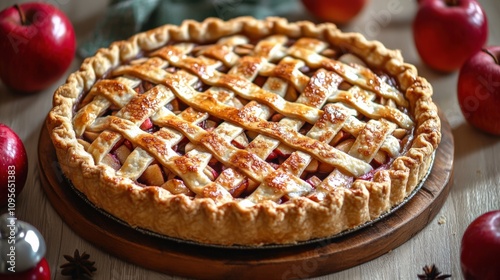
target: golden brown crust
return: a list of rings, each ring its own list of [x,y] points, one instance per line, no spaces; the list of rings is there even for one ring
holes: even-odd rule
[[[88,197],[92,203],[134,227],[141,227],[166,236],[203,243],[223,245],[243,245],[284,244],[331,236],[347,229],[355,227],[378,217],[405,199],[425,176],[432,162],[432,156],[440,141],[440,122],[435,105],[432,101],[432,88],[424,78],[418,77],[414,66],[404,63],[400,52],[386,49],[380,42],[368,41],[358,33],[343,33],[331,24],[315,25],[309,22],[290,23],[280,18],[269,18],[263,21],[243,16],[226,22],[216,19],[208,19],[203,22],[186,21],[180,26],[167,25],[136,35],[126,41],[115,43],[108,48],[99,50],[95,56],[85,60],[79,70],[69,76],[66,83],[56,90],[46,125],[50,132],[62,170],[76,188]],[[283,34],[291,38],[310,37],[322,40],[363,58],[370,67],[383,70],[397,79],[399,86],[409,103],[410,112],[416,124],[415,133],[411,146],[407,152],[395,159],[389,169],[377,172],[372,181],[356,180],[350,188],[339,188],[329,193],[319,202],[303,197],[294,198],[283,204],[266,201],[248,206],[233,200],[217,204],[213,198],[190,198],[185,195],[173,195],[160,187],[139,187],[133,180],[116,176],[114,170],[105,165],[96,165],[93,158],[78,141],[73,126],[73,109],[81,94],[90,90],[93,84],[112,69],[146,51],[151,51],[172,41],[212,42],[222,37],[241,33],[255,39],[273,34]]]

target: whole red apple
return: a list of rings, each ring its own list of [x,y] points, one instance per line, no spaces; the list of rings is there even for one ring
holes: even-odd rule
[[[15,5],[0,12],[0,78],[8,88],[21,92],[34,92],[42,90],[56,82],[65,72],[69,67],[75,55],[76,45],[75,33],[71,23],[62,11],[47,3],[38,2]]]
[[[463,235],[461,245],[461,269],[466,280],[480,279],[483,280],[495,280],[500,279],[500,267],[499,263],[500,257],[500,210],[494,210],[483,214],[478,217],[468,226]]]
[[[500,46],[493,46],[477,52],[466,61],[461,68],[459,73],[457,87],[457,97],[460,107],[465,119],[473,126],[483,131],[496,135],[500,135],[500,66],[498,62],[500,57]]]
[[[420,0],[418,7],[418,11],[413,22],[413,32],[414,42],[422,61],[435,70],[446,72],[451,72],[459,69],[467,58],[481,49],[487,41],[488,33],[488,24],[486,15],[479,3],[474,0]]]
[[[18,194],[20,193],[24,186],[26,181],[28,170],[28,159],[24,145],[22,141],[19,137],[12,129],[5,125],[0,123],[0,207],[11,204],[15,207],[15,202]]]
[[[313,16],[322,21],[332,22],[339,24],[344,24],[350,21],[357,15],[362,11],[366,4],[370,0],[352,0],[348,1],[344,0],[301,0],[304,6]]]
[[[0,274],[0,278],[4,280],[50,280],[51,276],[50,267],[46,259],[47,258],[42,258],[40,262],[33,268],[26,271],[13,273]]]

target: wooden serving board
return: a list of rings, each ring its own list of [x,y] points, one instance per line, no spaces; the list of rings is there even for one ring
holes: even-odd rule
[[[401,207],[389,215],[370,225],[343,236],[294,246],[250,249],[210,247],[167,239],[147,234],[127,226],[96,209],[75,192],[62,175],[48,131],[43,127],[40,134],[38,151],[42,185],[48,199],[64,221],[80,236],[108,253],[131,263],[166,274],[199,279],[284,279],[313,277],[332,273],[347,269],[374,259],[394,249],[404,243],[427,225],[439,212],[447,197],[452,184],[454,145],[450,124],[441,115],[442,125],[442,141],[436,153],[433,168],[419,191]]]

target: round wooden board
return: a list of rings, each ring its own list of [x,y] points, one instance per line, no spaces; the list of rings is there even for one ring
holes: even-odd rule
[[[379,221],[343,236],[295,246],[251,249],[210,247],[166,239],[144,233],[123,224],[95,209],[74,191],[62,175],[48,131],[44,128],[41,130],[38,149],[42,186],[49,200],[62,219],[80,236],[105,251],[128,262],[153,270],[167,274],[200,279],[284,279],[313,277],[329,274],[353,267],[378,257],[401,245],[423,229],[437,214],[446,200],[452,184],[454,149],[454,143],[450,125],[441,114],[442,124],[442,141],[436,153],[433,168],[426,181],[415,195],[400,208]]]

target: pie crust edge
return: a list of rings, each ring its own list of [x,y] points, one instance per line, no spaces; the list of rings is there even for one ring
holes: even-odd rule
[[[307,21],[289,22],[285,19],[273,17],[261,21],[247,16],[226,21],[214,18],[199,22],[188,20],[178,26],[166,25],[136,35],[125,41],[113,43],[110,47],[98,50],[95,56],[85,59],[79,70],[69,76],[65,84],[56,89],[53,99],[53,105],[46,122],[63,173],[93,204],[133,227],[140,227],[166,236],[195,242],[219,245],[243,245],[286,244],[328,237],[363,224],[380,216],[405,199],[423,179],[431,167],[434,151],[438,147],[441,137],[438,109],[432,100],[432,88],[425,78],[419,77],[415,67],[404,62],[399,51],[386,49],[380,42],[366,40],[360,33],[343,33],[333,24],[325,23],[317,25]],[[306,36],[324,40],[364,59],[369,66],[382,69],[397,79],[401,90],[409,101],[411,113],[415,118],[415,129],[413,141],[408,151],[394,160],[389,169],[377,172],[372,181],[356,180],[349,189],[338,188],[319,203],[304,197],[295,198],[284,204],[278,204],[269,201],[250,207],[243,206],[234,201],[218,205],[210,198],[191,199],[183,195],[171,195],[156,187],[140,187],[131,180],[114,176],[114,170],[104,165],[95,165],[92,158],[77,141],[72,125],[73,108],[81,93],[88,91],[97,80],[113,68],[145,51],[156,49],[171,40],[203,42],[242,32],[258,37],[279,33],[294,38]]]

